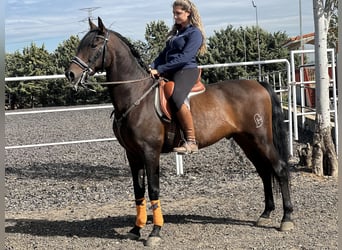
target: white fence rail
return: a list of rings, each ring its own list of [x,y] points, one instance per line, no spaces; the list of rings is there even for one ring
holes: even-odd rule
[[[86,110],[103,109],[113,108],[113,106],[111,105],[95,105],[97,106],[84,107],[70,108],[48,109],[40,110],[18,111],[11,111],[5,112],[5,116],[22,115],[29,115],[43,113],[65,112],[76,111]],[[100,142],[109,141],[114,141],[118,140],[114,137],[110,137],[112,138],[107,138],[93,139],[85,140],[67,141],[51,143],[47,143],[33,144],[23,145],[5,146],[5,150],[12,149],[20,149],[25,148],[42,147],[49,146],[66,145],[84,143]]]
[[[12,146],[6,146],[5,149],[17,149],[26,148],[41,147],[50,146],[63,145],[76,144],[85,143],[98,142],[111,141],[115,141],[118,139],[114,138],[104,138],[102,139],[98,139],[84,140],[70,141],[53,143],[49,143],[33,144],[26,145]]]
[[[100,109],[113,108],[113,106],[111,105],[103,105],[99,106],[86,107],[72,108],[68,108],[54,109],[38,110],[28,111],[24,111],[6,112],[5,114],[6,116],[17,115],[35,114],[42,113],[48,113],[59,112],[74,111],[85,110]]]

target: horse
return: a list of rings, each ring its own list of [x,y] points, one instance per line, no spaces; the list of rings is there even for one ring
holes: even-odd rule
[[[164,220],[161,208],[159,170],[160,172],[160,154],[172,152],[173,147],[180,143],[181,138],[178,124],[175,130],[173,124],[162,119],[155,110],[155,93],[158,88],[159,81],[150,75],[148,68],[135,48],[125,37],[114,31],[107,29],[99,16],[97,26],[89,19],[90,29],[80,41],[76,53],[65,73],[68,80],[76,87],[80,85],[86,86],[88,77],[98,72],[105,71],[106,75],[108,92],[114,108],[113,131],[119,143],[125,150],[132,176],[136,210],[135,224],[126,236],[130,239],[137,240],[141,237],[141,229],[145,226],[147,219],[145,191],[147,181],[148,197],[150,201],[153,213],[153,228],[146,241],[145,245],[157,245],[161,238],[160,233]],[[282,194],[283,214],[279,231],[288,231],[294,229],[294,223],[291,217],[293,210],[290,195],[290,174],[288,160],[289,154],[287,136],[283,114],[278,97],[268,83],[251,80],[225,80],[217,83],[207,84],[204,93],[191,97],[190,102],[199,149],[209,146],[225,138],[233,138],[242,149],[247,157],[253,164],[262,180],[264,189],[265,205],[264,210],[256,222],[256,226],[266,226],[270,221],[270,216],[275,207],[273,195],[274,183]]]

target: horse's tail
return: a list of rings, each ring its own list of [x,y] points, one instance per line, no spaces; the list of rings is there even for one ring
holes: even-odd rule
[[[285,125],[284,120],[284,114],[282,110],[280,101],[277,95],[271,86],[271,85],[265,82],[259,82],[268,92],[271,98],[272,106],[272,121],[273,141],[274,145],[279,154],[280,158],[288,165],[289,153],[289,149],[288,136]]]

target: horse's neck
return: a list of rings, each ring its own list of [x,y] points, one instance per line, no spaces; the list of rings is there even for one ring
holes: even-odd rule
[[[127,100],[127,102],[130,102],[130,98],[134,99],[142,93],[146,87],[146,81],[143,80],[149,75],[145,72],[139,66],[135,66],[133,62],[130,64],[125,65],[127,66],[121,66],[127,64],[124,63],[116,65],[112,68],[106,72],[108,82],[112,82],[114,83],[110,89],[111,93],[118,99],[122,100],[123,99]],[[114,82],[122,82],[121,84],[117,84]]]
[[[115,36],[116,42],[116,48],[109,48],[113,53],[112,57],[113,59],[109,69],[107,69],[107,81],[124,81],[135,80],[144,78],[148,74],[139,64],[137,60],[132,53],[129,47],[119,38]]]
[[[107,77],[107,81],[113,81],[111,82],[118,81],[127,81],[141,79],[145,77],[143,76],[147,74],[137,65],[134,65],[135,62],[131,61],[133,60],[126,59],[122,62],[115,62],[106,72]]]
[[[118,69],[117,71],[109,70],[106,73],[108,82],[114,82],[114,84],[108,86],[109,93],[116,112],[123,113],[140,98],[144,93],[150,84],[146,77],[149,75],[138,69],[134,71],[127,71],[127,69]],[[128,81],[120,84],[115,84],[116,81]],[[140,79],[142,81],[135,81]],[[135,82],[128,82],[133,81]]]
[[[114,53],[112,57],[113,59],[110,67],[106,70],[107,77],[107,81],[111,82],[122,81],[127,81],[126,83],[110,85],[109,89],[110,95],[114,106],[116,110],[121,113],[126,111],[129,107],[141,97],[148,87],[149,85],[145,78],[149,75],[140,65],[137,60],[133,55],[131,51],[126,44],[118,38],[118,39],[116,48],[108,48]],[[134,82],[136,81],[141,79],[141,81]],[[130,83],[129,81],[135,81]]]

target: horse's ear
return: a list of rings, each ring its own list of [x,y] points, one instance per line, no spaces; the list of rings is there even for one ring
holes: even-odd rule
[[[88,22],[89,20],[90,30],[94,30],[98,28],[91,20],[91,17],[90,19],[89,17]]]
[[[104,33],[103,34],[107,31],[106,28],[103,23],[101,18],[99,16],[98,18],[98,26],[100,31]]]

